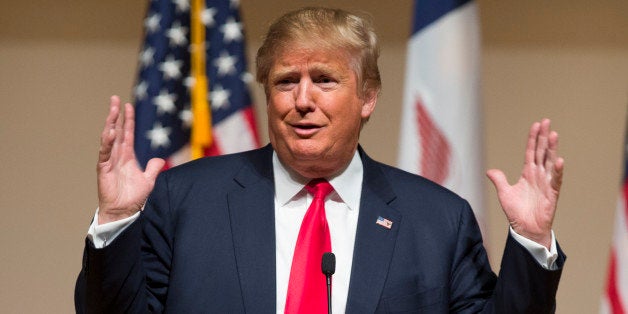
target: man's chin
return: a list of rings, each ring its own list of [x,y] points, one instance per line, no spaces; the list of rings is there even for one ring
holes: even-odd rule
[[[302,151],[304,150],[295,150],[291,152],[291,154],[296,161],[322,161],[325,155],[322,151],[310,150]]]
[[[317,141],[309,139],[303,139],[290,143],[286,143],[285,147],[287,152],[291,155],[293,159],[305,161],[308,160],[321,160],[327,153],[329,149],[327,149],[321,145]]]

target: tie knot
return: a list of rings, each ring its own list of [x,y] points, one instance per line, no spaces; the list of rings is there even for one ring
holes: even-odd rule
[[[334,190],[330,183],[327,180],[320,178],[310,181],[306,186],[307,191],[315,197],[313,198],[320,198],[324,199],[330,193]]]

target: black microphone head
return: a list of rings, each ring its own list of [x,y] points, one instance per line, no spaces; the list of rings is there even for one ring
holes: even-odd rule
[[[336,263],[334,254],[330,252],[327,252],[323,254],[322,258],[322,262],[321,267],[322,265],[322,271],[326,276],[330,276],[334,274],[335,273],[335,269]]]

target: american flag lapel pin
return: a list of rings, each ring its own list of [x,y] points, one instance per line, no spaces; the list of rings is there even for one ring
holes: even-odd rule
[[[377,224],[387,229],[391,229],[393,222],[387,219],[380,216],[378,216],[376,223]]]

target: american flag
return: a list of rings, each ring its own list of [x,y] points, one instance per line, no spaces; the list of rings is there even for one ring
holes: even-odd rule
[[[391,229],[392,228],[392,224],[393,222],[387,219],[380,216],[379,215],[376,221],[376,224],[380,225],[387,229]]]
[[[624,157],[624,173],[616,209],[616,214],[613,238],[606,285],[602,300],[602,305],[600,313],[604,313],[621,314],[628,313],[628,209],[628,205],[626,201],[628,198],[628,132],[626,138]]]
[[[256,148],[259,144],[250,94],[247,86],[253,77],[246,69],[244,36],[237,0],[177,0],[154,0],[150,2],[144,24],[144,44],[139,56],[139,75],[134,91],[136,111],[135,151],[142,168],[153,157],[166,158],[166,167],[171,167],[190,160],[195,152],[196,157],[236,152]]]

